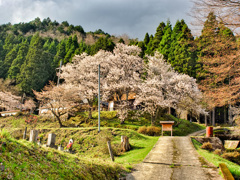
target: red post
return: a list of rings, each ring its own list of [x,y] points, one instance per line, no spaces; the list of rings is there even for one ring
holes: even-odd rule
[[[213,137],[213,127],[212,126],[208,126],[206,129],[206,137]]]

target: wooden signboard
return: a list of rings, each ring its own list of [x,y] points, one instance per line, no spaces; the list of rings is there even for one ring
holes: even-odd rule
[[[162,126],[162,137],[163,135],[163,131],[171,131],[171,137],[172,135],[172,126],[174,125],[174,121],[160,121],[160,123]]]
[[[224,147],[227,149],[236,149],[238,147],[239,141],[240,140],[225,140],[224,143]]]

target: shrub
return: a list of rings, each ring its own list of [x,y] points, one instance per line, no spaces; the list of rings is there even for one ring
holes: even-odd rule
[[[147,135],[152,136],[160,136],[161,132],[161,128],[160,127],[150,126],[147,128]]]
[[[220,149],[216,149],[213,153],[220,156],[222,154],[222,150]]]
[[[140,126],[137,132],[142,134],[146,134],[147,130],[147,127],[146,126],[142,126],[141,128]]]
[[[236,151],[232,152],[227,152],[222,154],[221,157],[222,157],[228,160],[236,163],[240,165],[240,153]]]
[[[201,146],[201,148],[206,150],[211,151],[213,150],[212,144],[210,142],[206,142],[202,144],[204,145]]]
[[[151,136],[160,136],[161,134],[161,128],[159,127],[154,126],[150,126],[146,127],[147,126],[143,126],[138,129],[138,133],[139,133]]]

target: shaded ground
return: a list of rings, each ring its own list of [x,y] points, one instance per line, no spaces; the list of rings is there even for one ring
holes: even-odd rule
[[[136,166],[132,173],[127,175],[126,179],[129,180],[155,180],[159,179],[166,180],[208,180],[212,180],[210,179],[219,180],[223,178],[218,174],[218,169],[213,166],[208,166],[202,162],[200,162],[199,157],[195,149],[192,144],[190,137],[170,137],[164,136],[166,137],[160,137],[158,141],[152,150],[147,156],[142,163]]]

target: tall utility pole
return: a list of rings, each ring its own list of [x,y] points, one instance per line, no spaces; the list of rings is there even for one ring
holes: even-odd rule
[[[98,66],[98,134],[100,131],[100,103],[101,99],[100,98],[100,63]]]
[[[62,59],[60,62],[60,67],[56,69],[59,69],[58,75],[57,86],[59,85],[60,81],[60,76],[62,63]]]

